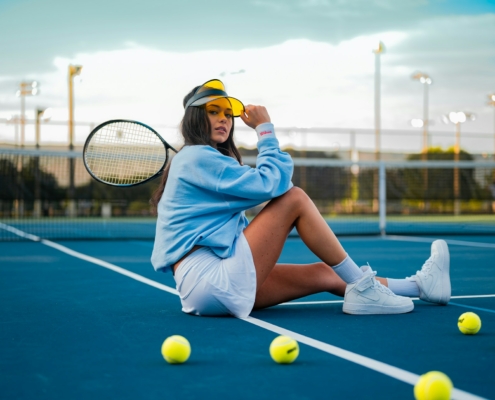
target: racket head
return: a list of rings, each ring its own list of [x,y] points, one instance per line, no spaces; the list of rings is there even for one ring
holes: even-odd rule
[[[138,121],[118,119],[105,122],[94,128],[86,140],[83,151],[83,161],[88,172],[95,180],[108,185],[120,187],[128,187],[142,184],[160,175],[168,161],[168,149],[176,150],[171,146],[152,128]]]

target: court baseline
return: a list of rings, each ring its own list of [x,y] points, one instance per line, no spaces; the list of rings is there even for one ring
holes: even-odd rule
[[[399,241],[418,242],[427,243],[431,243],[437,239],[433,238],[419,237],[406,236],[392,235],[384,235],[380,237],[384,240]],[[471,247],[490,248],[495,249],[495,244],[491,243],[473,242],[469,241],[465,241],[450,239],[443,239],[447,244]]]

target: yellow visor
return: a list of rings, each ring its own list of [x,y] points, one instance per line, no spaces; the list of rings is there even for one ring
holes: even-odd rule
[[[185,109],[190,106],[200,106],[219,98],[226,98],[230,102],[232,109],[232,115],[236,117],[240,116],[244,111],[244,106],[242,102],[235,98],[228,96],[225,90],[225,85],[219,80],[215,79],[207,82],[197,89],[194,95],[190,98],[185,107]]]

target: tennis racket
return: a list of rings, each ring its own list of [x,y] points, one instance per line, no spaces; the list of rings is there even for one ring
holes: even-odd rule
[[[168,161],[169,155],[169,149],[178,152],[164,140],[154,129],[140,122],[128,120],[110,120],[99,125],[90,133],[84,145],[83,154],[84,165],[91,176],[98,181],[112,186],[125,187],[135,186],[146,182],[162,174],[164,168]]]

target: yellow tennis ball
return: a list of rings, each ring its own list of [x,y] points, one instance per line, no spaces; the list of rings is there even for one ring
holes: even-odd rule
[[[431,371],[421,376],[414,387],[414,395],[416,400],[450,400],[453,386],[452,382],[448,376],[441,372],[437,371]]]
[[[426,380],[425,378],[426,374],[422,375],[421,375],[414,387],[414,396],[416,400],[425,400],[425,393],[424,395],[425,388],[424,388]]]
[[[481,325],[481,320],[478,315],[472,312],[466,312],[461,315],[458,320],[458,327],[460,331],[464,334],[469,335],[473,335],[479,332]]]
[[[189,358],[191,351],[191,347],[189,341],[185,337],[178,335],[174,335],[167,338],[163,343],[161,347],[161,352],[164,358],[168,363],[173,364],[177,364],[184,363]]]
[[[298,357],[299,353],[299,346],[297,341],[287,336],[282,335],[275,338],[271,343],[269,350],[271,356],[274,361],[281,364],[287,364],[291,363]]]

